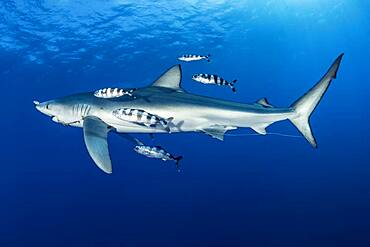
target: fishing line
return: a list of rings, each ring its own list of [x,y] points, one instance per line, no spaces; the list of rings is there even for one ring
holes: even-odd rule
[[[302,136],[296,135],[287,134],[275,132],[269,132],[271,133],[266,133],[266,135],[272,135],[285,137],[296,138],[302,138]],[[255,133],[242,133],[240,134],[225,134],[225,136],[230,136],[234,137],[243,136],[261,136],[261,134]]]

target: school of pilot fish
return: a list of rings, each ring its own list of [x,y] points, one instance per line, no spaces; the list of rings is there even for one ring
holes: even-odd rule
[[[149,128],[165,130],[169,133],[171,133],[170,125],[173,118],[164,118],[141,109],[127,108],[120,108],[112,112],[113,116],[121,120],[129,122],[133,124],[144,126]],[[149,146],[134,138],[135,146],[134,151],[149,158],[155,158],[164,161],[174,161],[176,165],[177,171],[180,171],[179,166],[179,161],[184,157],[180,156],[175,156],[160,146]],[[205,84],[223,86],[229,87],[235,94],[236,90],[234,85],[237,80],[230,81],[230,82],[215,74],[200,73],[192,75],[192,80]],[[135,92],[136,88],[134,88],[127,90],[120,88],[102,88],[94,92],[94,96],[98,98],[112,99],[127,96],[135,98]],[[185,54],[177,58],[178,60],[184,62],[191,62],[205,60],[210,62],[210,54],[206,55]]]

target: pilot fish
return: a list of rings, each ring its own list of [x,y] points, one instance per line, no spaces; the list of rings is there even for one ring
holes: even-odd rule
[[[134,149],[136,152],[150,158],[162,159],[160,160],[166,161],[170,160],[171,161],[175,161],[176,163],[177,170],[179,171],[179,161],[184,157],[180,156],[176,157],[171,154],[159,146],[152,146],[140,145],[136,145]]]
[[[212,55],[208,54],[207,56],[198,55],[186,54],[185,55],[178,57],[178,60],[186,62],[196,61],[203,60],[207,60],[209,63],[210,61],[209,57]]]
[[[169,128],[169,123],[173,120],[173,116],[167,119],[162,118],[158,116],[145,111],[141,109],[123,108],[119,108],[121,109],[114,110],[112,114],[119,119],[130,122],[140,125],[152,128],[161,128],[165,130],[170,133],[171,133],[170,126]]]
[[[104,89],[100,89],[94,92],[94,96],[100,98],[108,98],[106,99],[112,98],[116,98],[120,97],[124,95],[129,95],[127,96],[133,97],[133,92],[137,89],[131,89],[127,90],[118,88],[102,88]]]
[[[213,74],[204,74],[200,73],[202,74],[194,74],[192,77],[193,80],[204,84],[213,84],[223,86],[228,86],[233,90],[231,91],[236,92],[236,87],[235,89],[234,84],[238,81],[236,80],[231,81],[233,82],[229,82],[217,75]]]

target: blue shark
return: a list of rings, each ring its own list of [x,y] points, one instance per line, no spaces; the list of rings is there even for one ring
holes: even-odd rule
[[[79,127],[83,129],[84,140],[89,154],[97,166],[106,173],[112,173],[112,164],[108,144],[108,132],[115,132],[127,134],[138,133],[150,133],[200,132],[222,141],[227,131],[239,128],[250,128],[262,135],[266,135],[266,128],[277,121],[289,120],[313,147],[317,148],[317,143],[311,129],[310,116],[318,105],[332,81],[336,76],[343,54],[336,59],[325,74],[315,85],[288,107],[277,107],[273,106],[263,99],[251,104],[240,103],[193,94],[185,91],[181,86],[182,74],[180,65],[175,65],[169,69],[150,85],[132,91],[133,96],[123,94],[119,97],[98,97],[92,92],[80,93],[51,100],[40,103],[35,101],[35,106],[38,111],[52,118],[52,120],[63,125]],[[139,125],[134,122],[123,120],[115,116],[114,112],[121,108],[132,109],[138,109],[142,112],[146,112],[164,119],[171,119],[168,126],[170,131],[148,125]],[[137,113],[137,118],[144,117]]]

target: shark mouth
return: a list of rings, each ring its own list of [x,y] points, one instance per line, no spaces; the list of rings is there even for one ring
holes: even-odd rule
[[[53,116],[52,119],[53,122],[62,124],[63,125],[68,126],[72,126],[70,125],[81,123],[81,121],[84,119],[74,121],[72,122],[65,122],[60,120],[55,116]]]
[[[53,121],[57,123],[61,123],[57,117],[55,116],[53,116],[52,118],[52,122]]]

